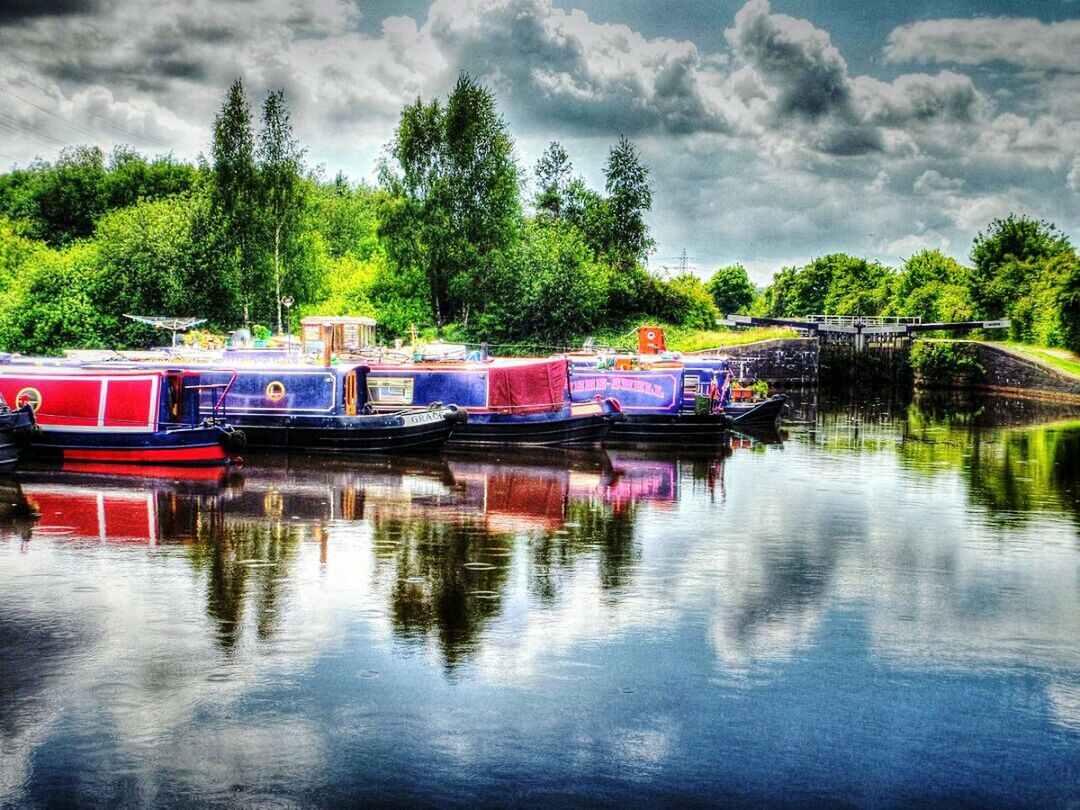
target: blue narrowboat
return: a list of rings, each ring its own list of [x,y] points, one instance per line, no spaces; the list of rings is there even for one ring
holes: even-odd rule
[[[678,357],[666,351],[662,328],[642,327],[639,331],[639,355],[604,357],[590,354],[571,355],[571,395],[577,402],[607,396],[616,398],[627,418],[613,427],[609,437],[612,442],[655,442],[695,444],[721,441],[728,428],[777,427],[786,399],[781,394],[760,402],[733,402],[731,395],[731,372],[723,358]]]
[[[623,418],[618,402],[609,397],[570,398],[568,364],[565,359],[521,359],[500,358],[483,360],[373,364],[367,376],[367,397],[369,405],[376,411],[401,408],[424,409],[437,402],[454,401],[468,412],[468,422],[453,432],[451,443],[457,445],[503,445],[582,446],[603,444],[612,426]]]
[[[214,365],[200,367],[202,376],[209,382],[229,385],[229,392],[223,404],[227,419],[245,431],[249,447],[339,452],[405,452],[431,450],[442,446],[468,419],[466,412],[455,405],[436,404],[417,410],[398,408],[392,412],[374,413],[366,405],[364,398],[369,370],[362,364],[343,364],[324,367],[281,363],[267,365],[224,367]],[[214,406],[209,390],[202,400],[201,409],[208,413]]]

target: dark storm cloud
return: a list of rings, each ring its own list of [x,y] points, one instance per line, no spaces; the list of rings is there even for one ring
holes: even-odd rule
[[[102,4],[99,0],[0,0],[0,26],[6,22],[41,17],[87,14],[93,13],[99,10]]]
[[[738,55],[755,68],[767,82],[778,89],[777,110],[781,113],[796,113],[813,120],[837,112],[845,114],[850,110],[851,90],[846,63],[826,33],[815,28],[805,21],[770,13],[768,0],[751,0],[736,15],[734,28],[727,31],[727,38]]]
[[[573,132],[623,132],[631,135],[656,131],[679,133],[728,130],[724,116],[709,104],[700,85],[701,59],[692,43],[648,40],[625,26],[597,26],[580,13],[566,13],[541,0],[514,0],[487,6],[484,14],[465,20],[450,3],[435,6],[429,16],[427,30],[442,52],[453,56],[453,61],[503,90],[507,102],[535,121],[557,122]]]

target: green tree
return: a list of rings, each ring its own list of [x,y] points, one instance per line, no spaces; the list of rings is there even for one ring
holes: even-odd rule
[[[0,290],[0,347],[8,351],[37,355],[56,355],[66,348],[87,348],[112,345],[117,327],[116,320],[101,312],[93,298],[98,276],[98,259],[95,245],[88,242],[78,242],[63,250],[41,249],[25,264],[14,281]]]
[[[42,161],[32,164],[25,178],[28,184],[23,212],[32,222],[32,234],[52,246],[61,246],[92,235],[96,221],[107,209],[108,197],[104,156],[101,150],[95,147],[80,146],[64,150],[53,165]]]
[[[651,302],[650,313],[655,315],[665,322],[696,329],[712,329],[720,314],[706,285],[696,275],[686,273],[674,277],[668,282],[650,276],[651,287],[649,297]]]
[[[282,89],[269,92],[264,103],[258,151],[261,207],[270,229],[277,332],[283,332],[282,305],[282,287],[284,274],[283,257],[296,240],[300,217],[305,203],[305,187],[302,177],[304,151],[292,134],[292,125]]]
[[[381,181],[391,197],[380,212],[380,234],[386,241],[389,256],[397,266],[420,268],[427,278],[433,316],[438,329],[459,316],[467,321],[470,307],[482,310],[486,302],[485,281],[502,252],[512,246],[519,233],[521,216],[519,175],[505,121],[497,114],[493,94],[463,73],[443,107],[437,100],[426,104],[419,98],[403,110],[393,142],[389,146],[390,158],[381,165]]]
[[[106,176],[106,194],[108,211],[133,205],[141,200],[156,199],[192,192],[199,181],[198,170],[193,166],[176,161],[171,155],[163,155],[150,160],[130,147],[117,145],[110,156]]]
[[[974,240],[971,255],[973,265],[970,277],[971,296],[983,316],[990,318],[999,318],[1006,315],[1011,302],[1027,295],[1036,279],[1041,260],[1049,259],[1072,250],[1069,240],[1051,224],[1041,220],[1011,214],[1003,219],[995,218],[985,232],[980,232]]]
[[[568,154],[563,146],[557,141],[552,141],[538,160],[535,169],[535,175],[538,188],[534,203],[539,218],[553,220],[564,218],[570,205],[570,187],[573,168]]]
[[[937,250],[924,250],[908,258],[896,278],[891,313],[896,315],[918,317],[925,322],[968,320],[973,317],[973,305],[970,300],[968,288],[968,270],[953,259],[945,256]]]
[[[258,176],[255,162],[251,115],[242,80],[238,77],[229,88],[222,106],[214,120],[212,145],[214,189],[214,206],[224,227],[222,248],[227,260],[230,274],[237,278],[242,292],[245,321],[253,316],[252,305],[258,301],[258,292],[266,286],[260,270],[258,243]]]
[[[603,317],[606,298],[603,271],[577,229],[565,223],[555,221],[544,224],[533,222],[526,229],[523,237],[505,257],[496,271],[497,283],[493,283],[493,305],[477,319],[476,330],[480,335],[513,341],[539,340],[555,346],[566,346],[593,330]]]
[[[652,207],[652,192],[648,169],[642,162],[635,146],[622,136],[617,145],[611,149],[605,168],[605,187],[608,197],[610,223],[609,247],[617,264],[625,265],[644,261],[654,245],[644,216]]]
[[[746,269],[740,264],[719,268],[708,281],[708,290],[719,312],[723,314],[745,313],[754,301],[756,294],[755,286],[750,282]]]

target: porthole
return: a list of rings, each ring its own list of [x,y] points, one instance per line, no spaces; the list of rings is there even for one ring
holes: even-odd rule
[[[275,380],[271,382],[266,386],[265,393],[266,397],[272,402],[277,402],[283,399],[286,393],[285,387],[283,383]]]
[[[42,395],[38,389],[31,387],[25,387],[18,392],[15,400],[17,409],[29,404],[34,412],[38,411],[42,402]]]

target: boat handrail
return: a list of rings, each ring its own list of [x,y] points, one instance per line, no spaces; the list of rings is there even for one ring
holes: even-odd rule
[[[231,377],[227,383],[220,383],[200,384],[188,386],[188,390],[200,391],[205,390],[222,390],[221,395],[213,405],[211,411],[211,419],[215,421],[219,420],[219,410],[221,419],[226,419],[226,415],[225,401],[228,394],[238,377],[238,370],[231,368]]]

